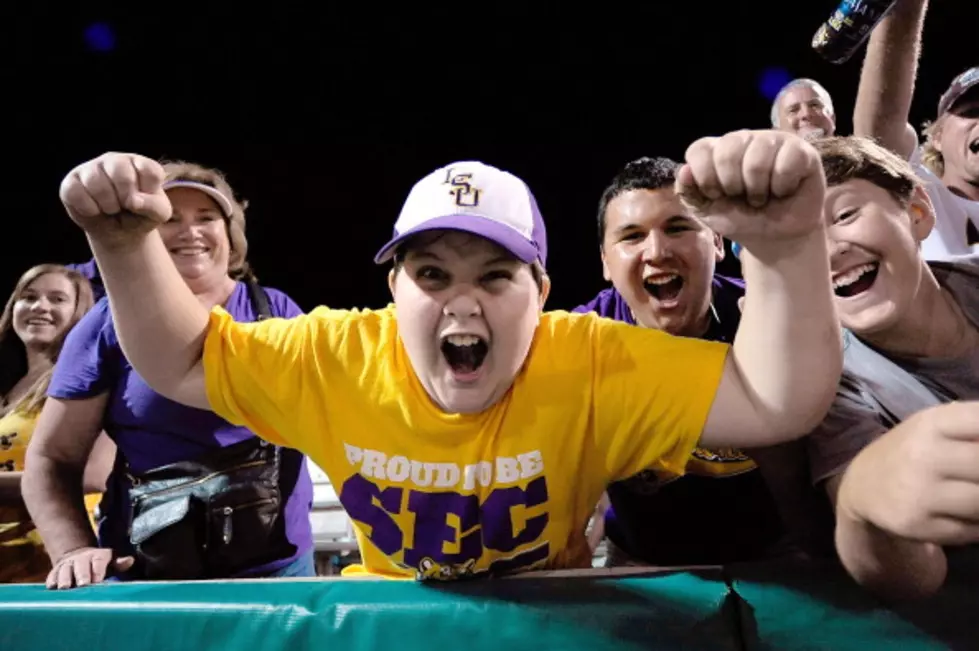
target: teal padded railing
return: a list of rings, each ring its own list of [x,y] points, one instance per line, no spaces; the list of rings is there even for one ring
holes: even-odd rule
[[[634,650],[758,651],[979,649],[976,585],[979,578],[979,555],[970,552],[951,557],[951,580],[942,593],[927,601],[890,610],[854,585],[840,568],[828,563],[777,563],[620,575],[597,569],[573,576],[535,576],[443,584],[351,579],[320,579],[108,584],[61,592],[47,591],[41,586],[0,586],[0,650],[185,651],[207,649],[234,651],[295,651],[311,649],[410,651]]]

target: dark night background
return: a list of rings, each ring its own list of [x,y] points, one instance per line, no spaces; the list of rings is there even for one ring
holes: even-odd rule
[[[264,283],[288,291],[306,310],[322,303],[337,307],[378,306],[387,301],[385,270],[373,266],[372,256],[388,237],[404,197],[416,179],[453,160],[476,158],[520,175],[535,192],[549,229],[551,274],[555,284],[548,307],[570,309],[602,288],[594,221],[595,204],[604,186],[624,163],[643,154],[680,157],[694,139],[742,128],[767,128],[773,82],[803,76],[818,79],[834,96],[840,133],[848,133],[863,51],[842,67],[823,62],[808,46],[814,32],[836,6],[835,0],[757,0],[753,2],[430,3],[310,4],[262,3],[247,9],[199,3],[137,3],[123,13],[97,1],[62,9],[50,3],[17,6],[2,27],[9,51],[5,76],[7,239],[0,274],[5,297],[24,268],[41,261],[80,262],[90,257],[84,237],[63,214],[57,195],[59,182],[72,167],[109,149],[191,160],[223,169],[237,192],[252,203],[247,215],[250,257]],[[912,116],[915,125],[934,117],[938,99],[954,75],[979,61],[979,4],[971,0],[932,0]]]

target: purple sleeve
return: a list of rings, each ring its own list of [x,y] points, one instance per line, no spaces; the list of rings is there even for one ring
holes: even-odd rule
[[[111,316],[107,299],[102,299],[76,324],[66,338],[53,372],[47,395],[54,398],[71,399],[86,398],[106,392],[114,386],[119,366],[123,359],[112,325]]]
[[[628,312],[624,302],[613,288],[609,288],[601,291],[590,301],[575,308],[571,312],[578,313],[585,313],[592,312],[596,313],[600,316],[626,322],[632,322],[623,311]]]
[[[95,260],[94,258],[84,263],[74,263],[65,265],[66,268],[77,271],[90,280],[99,278],[99,271]]]
[[[585,304],[575,307],[572,311],[572,313],[586,313],[590,312],[597,311],[598,303],[601,297],[597,297],[589,302]]]
[[[573,309],[571,313],[582,313],[595,312],[602,316],[611,316],[610,313],[614,312],[615,295],[612,289],[608,288],[601,291],[590,301]]]
[[[285,293],[275,289],[269,288],[264,288],[269,298],[270,310],[275,317],[290,318],[304,314],[303,310]]]

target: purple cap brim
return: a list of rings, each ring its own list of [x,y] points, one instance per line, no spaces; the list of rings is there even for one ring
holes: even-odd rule
[[[383,264],[392,258],[397,247],[408,238],[423,232],[445,229],[465,232],[480,236],[501,246],[523,262],[530,264],[539,259],[540,252],[534,244],[514,229],[495,221],[475,215],[461,214],[459,215],[450,215],[427,220],[417,227],[398,234],[377,253],[374,260],[376,264]]]

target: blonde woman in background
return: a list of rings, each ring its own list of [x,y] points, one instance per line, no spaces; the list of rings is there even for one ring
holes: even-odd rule
[[[26,451],[43,404],[53,368],[66,334],[92,306],[93,298],[89,281],[79,273],[59,265],[43,264],[29,269],[19,280],[0,318],[0,583],[42,582],[50,568],[48,557],[21,498],[21,481]],[[82,480],[86,494],[86,506],[92,519],[114,455],[112,442],[102,435],[94,447]]]

